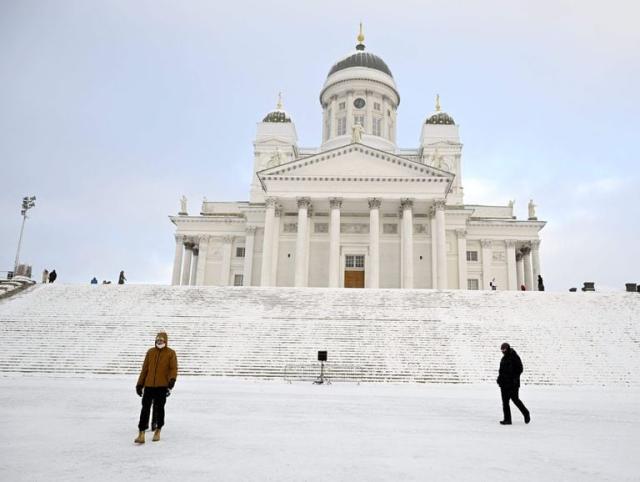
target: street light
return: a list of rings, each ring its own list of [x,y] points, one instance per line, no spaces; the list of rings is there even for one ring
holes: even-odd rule
[[[18,246],[14,266],[14,273],[16,273],[19,263],[19,257],[23,235],[24,228],[27,217],[27,211],[35,206],[36,196],[28,196],[23,198],[22,202],[21,211],[21,215],[23,216],[23,220],[20,233]]]

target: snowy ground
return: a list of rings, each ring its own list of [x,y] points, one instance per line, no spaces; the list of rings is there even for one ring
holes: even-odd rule
[[[348,481],[403,480],[534,480],[539,481],[640,480],[640,389],[614,388],[523,387],[521,397],[532,411],[532,423],[525,426],[516,410],[512,427],[498,425],[501,416],[498,386],[444,385],[335,384],[328,386],[204,378],[181,378],[167,404],[167,421],[161,442],[134,446],[140,399],[135,395],[133,377],[76,378],[12,377],[0,377],[0,481],[141,480],[189,481],[194,480]]]

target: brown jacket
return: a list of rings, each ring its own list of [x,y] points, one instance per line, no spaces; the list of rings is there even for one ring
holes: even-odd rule
[[[178,366],[176,352],[168,347],[168,338],[166,333],[162,332],[156,336],[164,338],[166,345],[162,350],[155,347],[148,349],[137,384],[146,387],[168,387],[169,381],[177,379]]]

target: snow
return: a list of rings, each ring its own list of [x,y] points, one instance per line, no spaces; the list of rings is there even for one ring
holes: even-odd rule
[[[147,480],[300,481],[501,480],[562,481],[638,480],[640,476],[640,409],[638,388],[623,388],[524,386],[520,396],[532,412],[532,423],[525,425],[515,408],[513,426],[500,427],[501,409],[497,385],[379,384],[336,384],[318,387],[307,383],[288,384],[278,381],[252,381],[214,377],[181,377],[167,403],[167,420],[160,442],[152,443],[149,431],[146,445],[134,445],[140,401],[134,392],[135,377],[111,376],[79,378],[59,378],[44,376],[3,376],[0,397],[0,481]]]

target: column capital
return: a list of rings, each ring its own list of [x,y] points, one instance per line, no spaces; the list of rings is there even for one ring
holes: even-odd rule
[[[436,199],[438,200],[434,200],[433,205],[436,211],[437,210],[444,209],[446,204],[446,201],[443,199]]]
[[[505,240],[505,244],[507,248],[515,248],[516,244],[516,241],[514,240]]]
[[[462,238],[466,238],[467,234],[467,231],[464,229],[456,229],[455,232],[458,238],[460,239]]]
[[[340,209],[342,205],[343,199],[344,198],[334,197],[330,197],[329,200],[330,208],[333,209]]]
[[[278,206],[277,206],[274,211],[274,216],[277,217],[281,217],[283,211],[282,207]]]
[[[482,248],[491,248],[494,241],[486,239],[483,239],[480,241],[481,243]]]
[[[526,255],[530,254],[531,250],[531,249],[530,245],[526,244],[520,248],[521,253],[524,255]]]
[[[185,236],[181,234],[175,234],[175,237],[176,243],[184,242],[185,240]]]
[[[246,226],[245,231],[247,235],[255,235],[257,228],[257,226],[251,225],[250,226]]]
[[[277,200],[277,198],[273,197],[266,197],[265,200],[266,207],[269,208],[273,207],[275,208]]]
[[[531,244],[531,248],[532,250],[536,251],[539,249],[541,241],[539,239],[537,240],[532,240],[530,244]]]
[[[309,197],[299,197],[301,198],[297,198],[297,205],[299,209],[304,208],[309,209],[311,206],[311,201]]]
[[[382,200],[378,198],[369,198],[368,201],[368,205],[370,209],[379,209],[381,205]]]
[[[412,209],[413,207],[414,202],[413,199],[409,198],[401,198],[400,203],[401,207],[403,211],[408,209]]]
[[[199,235],[198,238],[197,237],[199,243],[202,242],[208,242],[210,239],[210,235],[206,234],[207,235]]]

